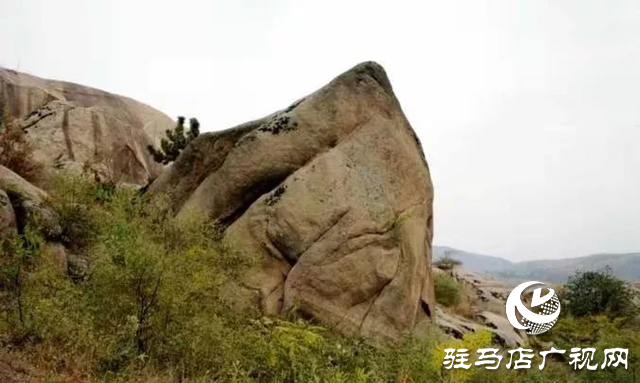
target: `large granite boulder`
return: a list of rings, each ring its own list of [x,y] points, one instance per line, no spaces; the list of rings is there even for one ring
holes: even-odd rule
[[[50,239],[58,237],[61,233],[61,228],[59,222],[59,218],[55,211],[45,204],[48,197],[47,193],[27,181],[14,172],[0,164],[0,196],[6,196],[8,206],[3,209],[5,213],[0,213],[8,217],[7,223],[13,217],[13,223],[9,226],[22,230],[26,224],[30,219],[37,219],[45,236]]]
[[[224,228],[224,241],[233,248],[258,260],[257,264],[233,290],[235,299],[258,306],[266,315],[295,310],[346,333],[356,333],[376,341],[396,341],[419,324],[430,323],[435,312],[431,273],[431,246],[433,231],[433,189],[428,168],[419,141],[402,111],[385,72],[377,63],[368,62],[356,66],[314,93],[267,117],[221,132],[203,134],[186,149],[174,164],[153,183],[148,191],[153,194],[169,193],[179,218],[204,213]]]
[[[11,70],[0,68],[0,112],[7,109],[26,132],[28,140],[34,145],[34,159],[49,167],[64,168],[79,171],[88,165],[101,175],[123,183],[144,184],[157,177],[163,168],[153,161],[146,148],[150,143],[158,144],[166,129],[174,128],[175,123],[164,114],[148,106],[131,99],[88,87],[71,83],[44,79]]]
[[[17,224],[16,219],[15,212],[12,205],[10,200],[7,194],[4,190],[0,189],[0,241],[11,236],[13,234],[17,232]]]
[[[15,195],[24,201],[29,201],[40,205],[48,196],[46,192],[29,182],[11,170],[1,165],[0,166],[0,188],[11,194]]]

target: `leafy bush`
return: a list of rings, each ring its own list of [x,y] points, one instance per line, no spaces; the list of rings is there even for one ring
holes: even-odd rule
[[[90,245],[97,237],[98,232],[99,212],[96,206],[102,196],[100,184],[95,184],[82,176],[65,174],[54,177],[50,180],[52,191],[52,197],[48,202],[50,208],[56,213],[61,230],[58,240],[74,252],[81,251]]]
[[[6,109],[0,117],[0,165],[5,166],[29,181],[33,181],[37,179],[42,169],[42,165],[34,161],[32,156],[33,148],[27,140],[25,133],[15,122]]]
[[[603,272],[593,271],[583,272],[579,272],[570,278],[564,290],[565,308],[573,315],[579,317],[590,315],[606,314],[613,318],[621,316],[630,316],[634,314],[635,309],[634,305],[633,294],[627,283],[617,278],[611,274],[611,270],[608,268]]]
[[[461,300],[461,285],[449,275],[445,273],[438,273],[434,279],[434,288],[436,300],[439,303],[447,307],[459,304]]]

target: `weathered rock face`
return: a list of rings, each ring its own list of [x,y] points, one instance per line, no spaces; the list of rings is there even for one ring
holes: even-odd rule
[[[268,315],[294,309],[343,331],[382,341],[395,341],[414,329],[419,322],[431,322],[434,301],[430,270],[431,256],[433,191],[429,171],[419,142],[404,114],[383,69],[375,63],[363,63],[346,72],[318,91],[267,117],[226,131],[201,135],[150,188],[150,193],[170,193],[179,217],[186,217],[193,213],[204,213],[225,227],[224,240],[234,248],[259,259],[258,265],[234,292],[237,299],[257,305]]]
[[[15,228],[22,229],[30,217],[37,216],[43,232],[47,237],[54,238],[60,235],[61,229],[59,222],[59,218],[54,211],[44,204],[47,197],[47,193],[27,181],[9,169],[0,165],[0,200],[3,195],[7,197],[7,207],[1,209],[5,212],[0,214],[8,217],[9,229]],[[13,217],[13,223],[10,222]]]
[[[0,166],[0,189],[2,189],[9,193],[13,193],[20,197],[21,200],[28,201],[39,204],[47,197],[47,193],[27,181],[11,170],[1,165]]]
[[[433,273],[446,273],[450,275],[468,291],[473,297],[474,304],[472,306],[470,315],[466,317],[448,311],[443,307],[437,306],[437,326],[444,332],[460,340],[466,333],[486,330],[492,333],[494,343],[510,348],[516,348],[524,345],[528,339],[525,332],[516,329],[508,322],[505,312],[506,300],[511,289],[500,281],[460,268],[449,271],[445,271],[437,269],[432,270]]]
[[[12,233],[16,232],[17,226],[16,220],[15,213],[10,200],[8,196],[4,190],[0,189],[0,241],[5,238],[9,237]]]
[[[123,182],[139,184],[144,184],[150,179],[154,179],[163,169],[152,160],[145,147],[151,143],[158,144],[166,129],[173,128],[175,124],[169,117],[150,107],[128,98],[72,83],[48,80],[9,70],[0,68],[0,111],[6,108],[18,121],[35,147],[35,159],[50,167],[61,167],[79,170],[86,164],[90,164],[109,176]]]

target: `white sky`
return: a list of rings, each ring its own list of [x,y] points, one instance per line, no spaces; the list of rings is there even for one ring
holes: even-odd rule
[[[640,3],[635,1],[542,0],[524,1],[301,1],[230,0],[226,1],[48,1],[0,0],[0,64],[39,76],[76,82],[132,97],[172,115],[198,116],[205,130],[219,130],[270,113],[311,92],[360,61],[375,60],[385,67],[404,109],[422,141],[436,188],[436,244],[506,257],[513,260],[573,257],[599,252],[640,251]]]

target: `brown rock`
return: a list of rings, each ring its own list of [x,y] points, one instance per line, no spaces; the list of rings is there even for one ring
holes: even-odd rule
[[[153,161],[147,151],[146,146],[151,143],[158,144],[166,129],[173,128],[175,124],[170,118],[155,109],[131,99],[77,84],[43,79],[14,71],[0,68],[0,111],[7,108],[12,115],[19,119],[20,126],[27,132],[28,139],[35,146],[34,158],[49,167],[61,167],[79,171],[88,163],[103,176],[127,183],[144,184],[150,179],[154,179],[163,168]]]
[[[56,213],[44,204],[48,197],[47,193],[27,181],[12,171],[0,165],[0,189],[4,190],[9,197],[15,214],[15,218],[18,228],[22,229],[26,223],[29,217],[33,217],[37,216],[42,232],[49,238],[54,238],[60,235],[61,230],[58,217]]]
[[[496,335],[497,343],[505,347],[512,348],[516,348],[524,345],[527,338],[526,333],[515,329],[508,321],[505,315],[501,315],[491,312],[485,311],[478,314],[478,318],[482,324],[490,328]]]
[[[512,288],[506,285],[502,282],[489,276],[480,274],[461,268],[457,268],[451,272],[456,280],[471,287],[475,292],[477,296],[481,301],[486,302],[498,301],[501,306],[503,306]]]
[[[445,271],[434,268],[433,273],[441,273],[450,275],[459,283],[465,287],[463,291],[467,291],[472,295],[468,297],[472,302],[471,312],[465,317],[448,311],[442,307],[437,307],[437,325],[443,332],[460,339],[465,333],[486,330],[492,333],[494,343],[510,348],[516,348],[525,344],[528,338],[525,332],[517,330],[508,322],[505,312],[506,300],[511,289],[500,281],[465,269],[461,267],[457,267],[452,270]]]
[[[258,266],[248,274],[242,285],[247,294],[238,295],[255,301],[266,314],[295,309],[347,333],[357,333],[374,340],[397,341],[420,322],[430,321],[433,314],[433,291],[430,271],[431,257],[433,190],[427,165],[419,142],[403,112],[384,71],[379,65],[370,62],[358,65],[319,90],[277,113],[223,132],[201,135],[150,188],[150,193],[170,193],[180,217],[201,212],[225,227],[224,240],[234,248],[258,259]]]
[[[15,213],[10,200],[8,196],[4,190],[0,189],[0,241],[10,236],[11,234],[16,232],[17,227]]]
[[[527,339],[526,334],[516,331],[510,324],[507,319],[491,312],[483,312],[477,315],[475,319],[470,319],[445,311],[441,307],[437,307],[436,312],[436,322],[438,327],[445,333],[450,335],[455,338],[460,339],[467,333],[483,330],[489,331],[492,335],[492,340],[494,344],[498,344],[507,348],[517,348],[524,345]]]
[[[19,199],[31,201],[38,204],[42,203],[47,196],[47,193],[29,182],[14,172],[0,164],[0,189],[4,190],[9,194],[13,193],[21,198]]]
[[[72,253],[67,255],[67,273],[70,278],[75,281],[80,281],[86,278],[89,267],[89,263],[87,257],[80,256]]]

